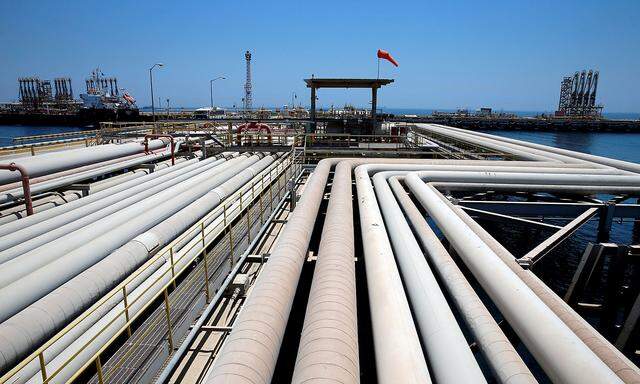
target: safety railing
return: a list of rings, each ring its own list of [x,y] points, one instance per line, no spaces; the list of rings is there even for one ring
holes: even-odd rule
[[[288,181],[302,170],[302,154],[292,151],[271,165],[234,193],[190,228],[157,253],[69,324],[0,378],[0,384],[13,382],[19,377],[35,372],[34,377],[39,375],[42,383],[73,381],[93,363],[100,383],[108,382],[103,376],[101,354],[125,332],[130,337],[132,333],[132,323],[162,296],[166,310],[169,345],[172,349],[175,344],[172,338],[169,299],[169,291],[176,285],[176,281],[189,267],[194,262],[202,258],[205,271],[202,283],[208,300],[210,296],[206,253],[207,248],[225,234],[229,242],[233,244],[231,224],[253,200],[262,207],[265,197],[262,192],[270,194],[269,201],[273,205],[273,183],[278,183],[277,194],[287,188],[286,182],[281,182],[283,174]],[[64,339],[85,333],[89,328],[94,334],[87,340],[76,339],[76,344],[63,345]],[[51,359],[47,360],[48,351],[55,346],[58,351],[67,350],[70,356],[61,358],[59,353],[51,352]],[[99,330],[84,322],[96,321]],[[235,259],[232,245],[230,263]],[[260,221],[264,223],[265,217],[261,214]]]
[[[146,381],[154,372],[147,372],[144,367],[158,362],[171,355],[167,353],[172,345],[176,349],[175,340],[181,340],[188,329],[184,324],[191,324],[202,308],[213,299],[225,276],[235,268],[243,253],[268,219],[286,193],[284,182],[289,175],[280,175],[281,183],[273,183],[269,191],[263,190],[264,204],[258,199],[251,200],[249,195],[242,203],[247,208],[234,220],[230,220],[226,231],[219,235],[225,237],[214,246],[207,248],[207,252],[193,267],[177,287],[173,287],[168,296],[168,303],[154,307],[153,313],[145,317],[131,338],[110,357],[108,361],[101,366],[103,380],[110,382]],[[210,289],[201,289],[205,276],[210,276]],[[101,377],[96,372],[90,382],[99,383]],[[136,371],[130,369],[133,364],[138,364]],[[125,365],[128,369],[120,369]],[[196,240],[202,240],[199,235]]]
[[[29,155],[34,156],[37,154],[52,151],[68,149],[72,149],[80,147],[86,147],[96,145],[95,137],[81,137],[79,138],[75,138],[55,140],[25,144],[14,145],[12,146],[0,147],[0,156],[21,155]]]

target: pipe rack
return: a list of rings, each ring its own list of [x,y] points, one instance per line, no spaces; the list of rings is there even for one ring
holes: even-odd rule
[[[627,162],[433,124],[417,124],[414,132],[454,148],[482,147],[478,152],[459,151],[456,159],[327,158],[320,161],[306,183],[300,201],[290,201],[294,208],[246,297],[224,331],[223,343],[201,378],[207,384],[234,382],[269,383],[278,377],[278,361],[293,352],[291,375],[293,383],[322,382],[360,383],[363,354],[370,354],[379,383],[472,383],[533,384],[540,379],[566,383],[640,383],[640,370],[505,248],[457,204],[450,191],[466,194],[491,191],[513,194],[521,192],[640,195],[640,165]],[[197,294],[209,303],[200,319],[189,318],[198,330],[219,304],[222,291],[211,294],[209,247],[228,239],[232,256],[222,286],[226,286],[248,260],[247,251],[234,259],[231,224],[253,202],[267,190],[263,183],[294,179],[292,164],[304,155],[295,156],[295,147],[289,155],[238,154],[187,160],[160,171],[109,185],[103,191],[1,226],[6,245],[0,246],[0,291],[0,364],[6,372],[0,382],[67,382],[94,368],[101,384],[129,357],[126,345],[113,363],[108,349],[120,335],[143,337],[146,331],[166,334],[168,364],[156,381],[166,382],[196,336],[194,329],[180,345],[185,324],[177,334],[172,319],[172,293],[183,277],[204,269],[202,287]],[[532,259],[536,249],[550,249],[585,222],[606,212],[591,207],[528,254]],[[165,307],[167,328],[135,328],[145,312],[157,313]],[[373,350],[362,351],[361,321],[370,322]],[[172,165],[175,161],[172,135],[145,135],[144,152],[153,138],[170,138]],[[523,345],[518,347],[499,324],[500,317]],[[367,295],[369,313],[358,313],[360,295]],[[448,250],[435,233],[437,229],[451,246]],[[301,275],[310,279],[310,287],[301,284]],[[314,262],[309,277],[302,269]],[[245,243],[250,246],[261,240],[256,236]],[[364,275],[367,282],[360,287],[355,283]],[[300,333],[292,327],[300,319]],[[300,294],[309,295],[298,304]]]

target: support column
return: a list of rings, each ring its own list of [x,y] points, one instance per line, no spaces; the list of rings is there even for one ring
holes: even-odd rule
[[[608,242],[612,225],[615,205],[607,201],[601,208],[599,215],[598,235],[597,238],[598,242]]]
[[[311,105],[310,115],[312,122],[311,127],[312,129],[312,133],[315,133],[316,127],[316,89],[315,87],[311,87],[311,102],[310,107]]]
[[[377,87],[373,85],[372,90],[371,114],[372,124],[372,134],[375,134],[377,126],[376,118],[377,108]]]

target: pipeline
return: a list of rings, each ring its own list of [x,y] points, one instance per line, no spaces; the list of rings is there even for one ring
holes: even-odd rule
[[[640,193],[640,176],[635,175],[640,166],[608,159],[547,150],[545,146],[531,147],[493,137],[473,136],[463,131],[431,126],[430,131],[534,161],[528,162],[402,160],[398,161],[335,159],[321,161],[308,183],[297,210],[292,214],[206,379],[214,383],[243,378],[265,383],[270,382],[318,210],[332,164],[338,164],[335,174],[294,373],[294,383],[311,379],[340,377],[344,382],[359,382],[358,349],[353,254],[353,219],[351,189],[351,169],[356,166],[356,182],[370,300],[377,372],[379,382],[429,382],[431,374],[437,382],[478,382],[484,380],[419,247],[425,247],[431,266],[440,277],[500,383],[536,382],[488,313],[471,288],[455,283],[462,275],[426,223],[395,177],[406,174],[407,185],[420,199],[480,283],[551,379],[564,382],[639,381],[637,369],[535,276],[518,265],[511,254],[434,188],[443,190],[570,191],[577,192]],[[55,284],[77,289],[101,276],[89,274],[112,269],[107,285],[112,285],[149,257],[169,239],[178,235],[207,206],[221,202],[223,189],[209,190],[181,209],[189,214],[175,219],[174,227],[159,221],[151,228],[136,222],[145,234],[124,240],[124,247],[102,256],[89,256],[85,266],[75,264],[88,249],[70,245],[70,252],[78,259],[62,256],[75,271]],[[95,333],[86,332],[59,349],[47,351],[47,365],[54,369]],[[40,280],[48,284],[56,279],[44,276],[44,269],[61,270],[63,260],[28,261],[40,268]],[[140,278],[136,290],[146,298],[145,282],[165,269],[168,261],[158,259],[158,267]],[[93,299],[87,291],[75,309],[70,305],[65,311],[76,313],[105,291],[98,291]],[[15,328],[27,323],[37,312],[21,312],[13,319]],[[80,360],[64,368],[62,381],[79,368]],[[57,289],[37,302],[43,309],[46,298],[64,294]],[[518,302],[527,301],[529,313],[518,313]],[[474,324],[474,314],[489,319],[488,323]],[[5,302],[13,300],[0,291],[0,312]],[[116,271],[115,257],[129,266]],[[245,173],[241,169],[229,176],[228,183]],[[122,310],[122,303],[114,302],[110,314]],[[94,319],[92,329],[105,322],[107,317]],[[90,240],[99,250],[112,245]],[[35,279],[23,287],[38,289]],[[450,361],[451,355],[459,356],[456,362]],[[406,211],[411,227],[401,212]],[[21,289],[14,288],[20,301]],[[115,322],[114,333],[122,324]],[[56,322],[58,327],[69,319]],[[425,355],[419,341],[424,341]],[[419,178],[427,178],[428,186]]]
[[[178,185],[172,190],[165,191],[155,195],[141,204],[137,204],[121,211],[114,217],[107,217],[79,230],[48,243],[47,247],[40,247],[9,261],[15,265],[11,270],[23,277],[0,289],[0,319],[4,320],[35,301],[104,257],[112,251],[124,244],[137,234],[152,227],[192,202],[259,159],[256,155],[245,160],[237,162],[233,159],[221,165]],[[180,193],[176,194],[175,188],[179,188]],[[6,271],[4,266],[0,271]]]
[[[551,379],[558,382],[575,383],[586,383],[621,382],[617,376],[538,298],[499,258],[495,253],[448,208],[437,195],[437,191],[433,187],[425,186],[416,173],[411,173],[405,179],[407,185],[436,222],[438,226],[512,326]],[[521,311],[521,302],[527,303],[527,311]]]
[[[292,191],[287,191],[276,207],[272,210],[271,214],[256,236],[225,279],[220,288],[209,304],[204,310],[202,314],[196,322],[178,349],[165,366],[155,382],[158,383],[165,383],[169,378],[174,369],[178,365],[181,358],[187,350],[197,335],[197,331],[201,328],[214,310],[222,297],[226,288],[233,280],[242,267],[244,262],[268,228],[270,224],[276,217],[284,205],[292,197]],[[302,176],[301,172],[296,179],[296,184]]]
[[[82,192],[73,190],[64,192],[51,192],[40,195],[35,199],[33,201],[33,209],[34,213],[39,213],[46,210],[82,198]],[[26,209],[20,205],[5,209],[0,212],[0,226],[19,219],[27,217]]]
[[[519,146],[520,148],[537,151],[538,150],[566,157],[603,165],[635,173],[640,173],[640,165],[631,162],[603,157],[565,149],[548,146],[494,135],[451,127],[436,125],[449,130],[473,135],[479,137]],[[422,126],[422,124],[417,125]]]
[[[119,297],[115,295],[116,302],[113,307],[106,312],[100,312],[92,315],[93,321],[83,333],[74,332],[75,337],[67,337],[68,345],[61,344],[56,345],[55,351],[46,351],[51,354],[52,360],[48,360],[47,371],[62,369],[52,382],[64,382],[83,366],[86,360],[124,325],[125,320],[121,315],[124,308],[124,304]],[[136,280],[127,285],[129,304],[129,315],[133,317],[143,309],[145,305],[171,278],[171,269],[170,261],[161,258],[154,263],[154,268],[150,269],[151,274],[137,276]],[[217,190],[194,206],[215,200],[215,196],[224,196],[233,192],[235,185],[239,188],[246,183],[248,176],[256,174],[267,165],[273,162],[274,157],[269,156],[238,174],[236,179],[230,180],[219,186]],[[186,267],[194,255],[201,251],[201,240],[199,240],[200,248],[191,248],[187,250],[179,251],[174,256],[176,262],[175,269],[177,274]],[[37,361],[32,361],[29,372],[34,375],[28,382],[41,382],[41,378],[37,372],[38,368]],[[166,223],[160,223],[155,234],[167,233]],[[225,218],[221,215],[216,218],[217,224],[233,220],[233,215]],[[79,357],[74,358],[69,365],[61,366],[67,359],[76,353],[80,353]],[[179,223],[183,219],[178,212],[169,221],[175,220]],[[229,211],[239,215],[241,210],[230,209]],[[251,191],[245,192],[250,195]]]
[[[510,342],[447,251],[399,182],[396,176],[389,178],[389,183],[413,230],[425,250],[425,254],[434,267],[440,278],[453,298],[457,308],[463,315],[467,326],[471,331],[476,339],[480,349],[500,384],[532,384],[537,382]]]
[[[52,179],[35,184],[32,189],[32,193],[35,194],[70,185],[74,183],[100,176],[125,169],[134,167],[146,163],[152,162],[166,157],[169,153],[163,152],[154,153],[143,156],[138,156],[134,159],[127,160],[81,172],[73,173],[69,175]],[[18,198],[22,197],[22,191],[13,189],[3,193],[0,197],[0,203],[11,202]]]
[[[43,182],[77,173],[92,170],[101,167],[145,156],[144,152],[127,156],[85,165],[67,170],[53,173],[34,178],[31,181],[33,185]],[[10,190],[17,190],[20,186],[20,182],[11,183],[0,185],[0,192],[4,192]]]
[[[187,166],[176,169],[172,167],[169,173],[115,194],[111,194],[102,199],[74,210],[66,212],[32,226],[15,231],[5,236],[0,253],[0,263],[4,263],[16,257],[83,227],[117,212],[143,200],[147,199],[176,185],[221,164],[225,160],[212,158],[210,160],[199,162],[194,162]],[[0,279],[0,287],[4,281]],[[0,270],[5,267],[0,264]]]
[[[533,290],[536,294],[580,339],[626,383],[635,383],[640,382],[640,370],[625,356],[588,323],[531,271],[523,269],[517,262],[515,257],[487,232],[461,208],[455,206],[444,197],[440,199],[466,223],[501,259],[529,288]]]
[[[0,225],[0,236],[5,236],[8,234],[13,233],[21,229],[34,226],[36,224],[70,211],[94,202],[103,201],[113,195],[137,186],[159,177],[179,170],[185,167],[198,162],[198,159],[191,159],[171,167],[159,170],[143,176],[140,179],[127,181],[111,187],[106,190],[90,194],[83,198],[26,218],[4,225]],[[222,156],[228,156],[228,153],[223,153]]]
[[[145,148],[139,143],[136,142],[119,145],[111,144],[104,145],[43,154],[34,156],[24,157],[14,159],[14,162],[18,163],[26,169],[31,177],[36,177],[94,163],[143,152]],[[4,184],[20,180],[13,173],[0,171],[0,184]],[[154,140],[149,143],[149,148],[153,150],[164,147],[167,144],[162,140]]]
[[[515,262],[515,258],[499,243],[461,209],[454,208],[449,201],[443,198],[444,202],[452,207],[462,220],[496,252],[501,258],[545,303],[560,318],[621,378],[627,383],[633,383],[640,382],[640,370],[621,352],[610,344],[605,338],[558,296],[536,276],[530,271],[524,270]],[[591,155],[507,138],[445,126],[437,126],[443,128],[448,132],[455,131],[468,135],[464,140],[469,141],[468,137],[472,135],[474,139],[491,139],[498,142],[508,143],[524,150],[534,148],[541,151],[561,154],[608,166],[617,167],[626,171],[636,173],[640,172],[640,166],[633,163]],[[571,189],[578,193],[583,192],[576,188]],[[425,125],[419,124],[419,128],[425,128]]]
[[[385,172],[374,175],[373,181],[381,210],[407,292],[426,351],[429,364],[437,382],[444,383],[487,383],[449,306],[428,264],[387,183]]]
[[[347,162],[341,162],[336,168],[331,189],[331,195],[324,225],[311,287],[293,375],[292,383],[303,383],[313,380],[337,381],[344,384],[356,384],[360,382],[356,301],[354,251],[354,234],[353,221],[343,219],[352,214],[351,167]]]

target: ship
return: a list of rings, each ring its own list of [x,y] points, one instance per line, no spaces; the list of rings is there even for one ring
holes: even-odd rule
[[[117,78],[105,76],[97,67],[85,81],[86,88],[85,93],[80,94],[80,99],[75,99],[73,95],[72,82],[70,78],[56,78],[52,80],[43,80],[37,77],[24,77],[18,79],[19,87],[19,101],[0,105],[0,125],[45,125],[91,127],[96,127],[100,122],[113,121],[138,121],[141,117],[134,97],[124,90],[119,88]]]

